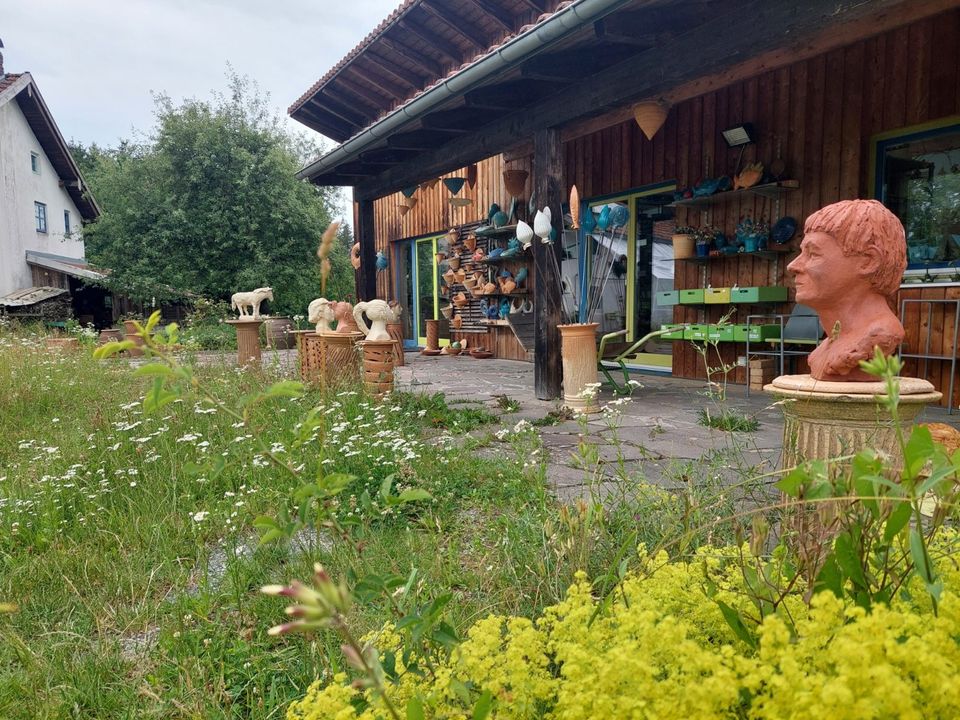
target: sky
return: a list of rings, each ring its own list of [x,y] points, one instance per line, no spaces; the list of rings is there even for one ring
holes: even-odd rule
[[[0,38],[6,47],[2,50],[6,72],[31,72],[65,139],[113,147],[121,139],[148,135],[153,125],[153,92],[164,92],[176,102],[185,98],[209,98],[212,90],[225,90],[228,63],[238,73],[256,81],[271,103],[284,117],[289,106],[401,3],[397,0],[0,0]],[[289,127],[319,140],[319,134],[288,118]]]

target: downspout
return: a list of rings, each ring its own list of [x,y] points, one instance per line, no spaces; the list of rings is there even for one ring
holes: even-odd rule
[[[508,41],[461,72],[442,80],[418,97],[408,102],[296,173],[298,179],[306,179],[331,169],[341,163],[351,160],[376,142],[391,135],[407,123],[418,119],[452,98],[462,95],[479,86],[492,77],[516,67],[523,61],[561,39],[633,1],[629,0],[577,0],[530,31]]]

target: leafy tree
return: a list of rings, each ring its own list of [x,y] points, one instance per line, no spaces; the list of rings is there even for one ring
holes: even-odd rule
[[[276,298],[272,312],[304,313],[310,300],[320,294],[316,249],[322,232],[336,215],[336,189],[316,187],[295,178],[296,170],[318,149],[284,131],[281,118],[271,113],[255,84],[231,74],[228,95],[215,94],[211,101],[189,100],[176,107],[167,96],[157,96],[155,133],[143,142],[123,141],[116,148],[78,147],[73,150],[103,210],[101,218],[84,231],[89,258],[95,265],[110,269],[108,286],[134,298],[172,299],[199,295],[223,299],[236,291],[271,285]],[[331,257],[334,269],[327,295],[334,298],[346,296],[354,287],[347,246],[337,243]]]

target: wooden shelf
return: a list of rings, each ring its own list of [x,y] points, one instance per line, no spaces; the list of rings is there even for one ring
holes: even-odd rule
[[[774,250],[760,250],[752,252],[744,252],[723,254],[712,256],[693,256],[686,258],[675,258],[675,261],[700,263],[717,262],[730,258],[753,257],[758,257],[766,259],[777,259],[793,251],[792,246],[787,248]]]
[[[531,258],[520,255],[514,256],[505,258],[500,257],[492,258],[486,258],[482,260],[473,262],[481,264],[490,264],[488,265],[502,264],[508,262],[522,262],[529,263]]]
[[[689,198],[676,201],[669,206],[674,207],[702,207],[722,203],[749,195],[754,195],[769,199],[776,199],[783,194],[799,188],[799,182],[795,180],[785,180],[779,182],[756,185],[749,188],[720,192],[706,196]]]

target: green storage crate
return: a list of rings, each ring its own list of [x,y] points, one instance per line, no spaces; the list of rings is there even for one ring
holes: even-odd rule
[[[779,339],[780,335],[780,324],[755,324],[749,326],[748,335],[749,333],[749,341],[752,343],[773,339]]]
[[[704,302],[707,304],[726,304],[730,303],[731,293],[731,288],[706,288],[704,291]]]
[[[656,304],[659,306],[671,306],[679,304],[679,291],[675,290],[671,291],[664,291],[656,293]]]
[[[745,324],[732,325],[733,329],[733,338],[735,342],[747,342],[748,328],[749,326]]]
[[[704,289],[688,289],[679,291],[679,300],[680,304],[704,304]]]
[[[709,326],[704,324],[694,324],[688,326],[684,332],[684,339],[695,341],[703,341],[707,340],[708,330]]]
[[[769,287],[753,287],[735,288],[731,290],[730,298],[730,302],[735,303],[783,302],[787,301],[787,295],[788,291],[786,287],[773,286]]]
[[[684,326],[681,324],[663,324],[660,329],[665,330],[669,328],[670,332],[660,335],[661,339],[670,340],[680,340],[684,339]]]
[[[731,325],[708,325],[708,339],[712,342],[730,342],[734,341],[734,327]]]

